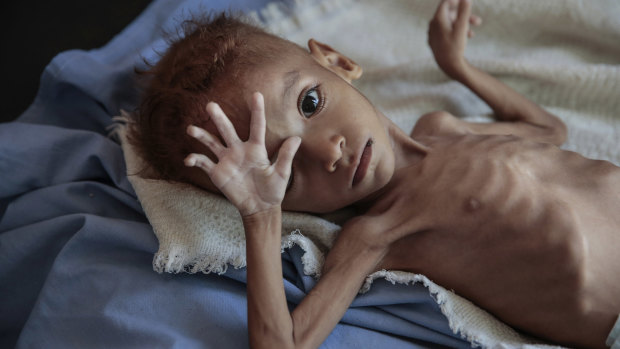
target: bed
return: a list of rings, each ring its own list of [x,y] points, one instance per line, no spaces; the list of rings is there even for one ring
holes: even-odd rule
[[[166,49],[161,29],[170,31],[192,11],[237,9],[246,12],[271,30],[303,45],[309,34],[340,49],[367,69],[357,88],[403,128],[410,129],[419,115],[438,108],[484,120],[490,110],[477,98],[441,74],[424,44],[427,23],[437,2],[431,1],[275,1],[186,1],[156,0],[123,31],[102,48],[89,51],[71,50],[54,57],[43,73],[37,99],[15,122],[0,124],[0,347],[35,348],[242,348],[248,345],[244,267],[230,267],[221,273],[158,273],[153,270],[154,257],[160,245],[128,176],[123,150],[117,138],[109,136],[117,115],[136,108],[139,95],[132,70]],[[562,117],[572,130],[566,147],[590,156],[620,163],[620,115],[620,47],[620,8],[615,2],[538,2],[533,1],[476,2],[477,10],[487,22],[468,49],[468,59]],[[359,295],[322,347],[327,348],[381,347],[386,348],[472,347],[534,347],[529,338],[502,333],[504,328],[473,324],[458,306],[419,280],[385,272],[373,278],[372,287]],[[286,295],[292,309],[317,281],[304,272],[303,255],[308,252],[295,243],[282,254]],[[377,42],[386,47],[383,58],[368,52]],[[514,28],[522,28],[519,36],[512,35]],[[412,42],[408,50],[402,42]]]

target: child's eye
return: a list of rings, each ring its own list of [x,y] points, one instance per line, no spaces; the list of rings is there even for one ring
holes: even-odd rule
[[[315,114],[319,108],[320,104],[320,98],[319,93],[316,87],[314,87],[306,92],[301,99],[299,105],[299,109],[302,114],[307,118],[308,118]]]

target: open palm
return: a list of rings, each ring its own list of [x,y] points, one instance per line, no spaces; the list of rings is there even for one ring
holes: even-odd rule
[[[272,164],[269,160],[265,145],[266,122],[263,96],[259,93],[255,93],[253,97],[249,139],[245,143],[239,138],[232,123],[217,104],[211,102],[207,106],[207,111],[211,116],[225,144],[221,143],[216,137],[205,130],[195,126],[189,126],[187,130],[188,134],[207,146],[217,158],[217,163],[202,154],[189,154],[185,160],[185,165],[199,167],[209,176],[212,182],[244,216],[260,212],[281,204],[284,196],[291,169],[292,160],[300,144],[300,137],[291,137],[284,142],[279,150],[277,160]]]

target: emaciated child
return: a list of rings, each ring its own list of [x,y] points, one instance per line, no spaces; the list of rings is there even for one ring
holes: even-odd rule
[[[603,347],[620,311],[620,169],[609,162],[592,160],[559,148],[567,134],[561,120],[467,62],[463,54],[472,25],[480,24],[480,18],[471,15],[471,0],[443,0],[429,26],[429,43],[439,67],[449,76],[467,86],[493,109],[497,122],[483,124],[465,122],[442,110],[422,116],[409,136],[397,127],[350,84],[363,74],[358,64],[329,46],[311,39],[307,50],[225,15],[192,26],[149,72],[152,77],[130,137],[142,155],[163,178],[184,181],[225,196],[241,211],[247,242],[247,282],[250,343],[255,347],[317,347],[327,337],[356,295],[367,274],[384,268],[418,272],[466,297],[517,329],[555,342],[579,347]],[[309,212],[328,212],[348,206],[357,208],[360,215],[346,223],[328,255],[320,281],[291,314],[288,310],[282,283],[280,248],[282,209]]]

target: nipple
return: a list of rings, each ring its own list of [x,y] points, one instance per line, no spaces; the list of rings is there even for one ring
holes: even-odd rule
[[[481,207],[481,202],[475,198],[474,197],[470,197],[470,198],[466,200],[465,205],[465,210],[469,212],[473,212],[477,210]]]

